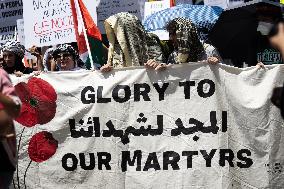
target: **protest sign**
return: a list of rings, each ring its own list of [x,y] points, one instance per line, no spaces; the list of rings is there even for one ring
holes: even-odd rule
[[[241,69],[220,65],[212,65],[197,63],[173,66],[162,72],[140,68],[121,69],[106,73],[88,71],[44,73],[37,77],[11,78],[23,102],[22,113],[16,123],[19,144],[19,164],[14,180],[15,185],[30,188],[58,188],[62,189],[77,188],[194,188],[271,188],[281,188],[284,184],[284,135],[283,120],[278,109],[270,103],[273,86],[283,84],[283,66],[268,66],[266,70],[254,68]]]
[[[64,43],[76,42],[74,30],[73,19],[69,0],[48,0],[50,1],[42,0],[24,0],[24,10],[25,42],[26,48],[30,48],[31,46],[35,45],[40,47]]]
[[[0,43],[4,43],[15,38],[15,31],[17,27],[17,19],[19,19],[23,18],[23,5],[22,0],[4,0],[0,1]]]
[[[145,2],[145,4],[144,19],[145,19],[152,14],[168,8],[170,8],[170,0],[164,0],[162,1],[157,1],[149,2]]]
[[[129,0],[125,1],[109,0],[100,0],[97,7],[98,21],[98,26],[101,32],[101,33],[105,33],[104,23],[103,23],[108,17],[118,13],[121,12],[128,12],[135,15],[136,16],[142,21],[144,12],[144,4],[146,0]]]
[[[65,43],[76,42],[73,19],[70,2],[69,0],[51,0],[47,1],[43,0],[24,0],[24,19],[29,21],[25,23],[26,47],[28,48],[34,45],[41,47],[46,46],[61,44]],[[97,1],[89,0],[83,0],[86,4],[91,15],[95,22],[97,21],[97,15],[96,11]]]
[[[25,45],[25,41],[24,26],[24,19],[18,19],[17,22],[17,32],[18,36],[16,37],[18,37],[18,41],[23,45]]]
[[[149,16],[152,14],[168,8],[170,8],[171,2],[170,0],[165,0],[163,1],[159,1],[145,2],[144,15],[144,20]],[[155,31],[151,31],[151,33],[153,33],[157,35],[160,39],[161,40],[169,40],[169,33],[165,30],[159,30]]]

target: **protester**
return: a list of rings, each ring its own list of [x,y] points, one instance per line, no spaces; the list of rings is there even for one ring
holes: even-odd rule
[[[15,131],[13,123],[13,118],[17,117],[20,112],[20,106],[21,102],[15,93],[15,90],[11,82],[7,73],[0,67],[0,188],[7,189],[11,183],[15,169],[16,159],[16,138]]]
[[[22,59],[24,58],[25,52],[25,47],[18,42],[13,41],[9,41],[2,47],[3,57],[3,67],[6,72],[10,74],[14,74],[19,77],[23,75],[24,74],[29,74],[33,72],[34,71],[32,68],[26,67],[23,64]]]
[[[52,54],[56,64],[56,71],[74,71],[83,69],[81,65],[84,65],[77,52],[71,45],[66,44],[62,44],[57,47]]]
[[[55,49],[53,47],[49,47],[51,48],[48,48],[45,52],[43,56],[43,70],[46,71],[55,71],[56,69],[56,64],[52,55]]]
[[[278,20],[275,24],[271,29],[268,35],[269,40],[271,45],[278,50],[279,50],[283,58],[284,56],[284,20]]]
[[[167,63],[170,64],[185,63],[189,62],[208,61],[208,63],[213,64],[219,63],[221,59],[216,50],[211,48],[213,47],[208,44],[204,43],[200,41],[198,33],[196,27],[189,19],[183,18],[176,18],[167,24],[166,28],[170,35],[170,41],[172,41],[175,50],[171,54],[168,59]]]
[[[107,64],[100,69],[105,72],[109,71],[113,68],[111,67],[118,68],[134,66],[140,66],[144,65],[149,68],[161,69],[165,67],[165,64],[162,64],[163,60],[163,54],[160,46],[157,41],[153,35],[149,35],[145,30],[143,26],[137,17],[129,13],[122,12],[114,15],[105,20],[105,25],[106,33],[110,44],[108,52],[108,59]]]
[[[273,47],[280,51],[280,52],[283,58],[284,56],[284,20],[279,20],[272,28],[269,33],[268,36],[270,42]],[[281,89],[280,87],[274,89],[273,94],[271,99],[274,105],[276,105],[279,109],[280,107],[282,117],[284,118],[284,85]]]
[[[30,53],[37,58],[37,64],[38,70],[43,71],[55,71],[56,69],[56,65],[52,56],[54,49],[53,47],[48,47],[48,48],[44,53],[44,55],[42,55],[41,48],[34,46],[29,49],[29,51]]]

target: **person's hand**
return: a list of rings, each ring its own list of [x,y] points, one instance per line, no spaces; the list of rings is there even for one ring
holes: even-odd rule
[[[151,59],[147,61],[148,62],[143,65],[148,69],[163,70],[167,68],[167,65],[163,63],[157,63],[155,60]]]
[[[162,63],[158,65],[158,66],[154,69],[158,71],[167,69],[168,66],[164,63]]]
[[[36,46],[34,46],[36,45],[32,46],[29,50],[32,55],[38,58],[42,56],[41,55]]]
[[[264,70],[265,66],[262,62],[258,62],[256,66],[258,68],[263,68]]]
[[[282,23],[279,24],[279,29],[277,35],[274,36],[269,39],[272,46],[278,49],[279,50],[283,50],[284,48],[284,24]]]
[[[4,138],[11,137],[13,134],[14,136],[13,127],[13,119],[9,116],[7,112],[3,110],[0,110],[0,138]]]
[[[208,57],[207,62],[210,64],[216,64],[220,63],[220,60],[216,57]]]
[[[34,71],[33,74],[35,76],[39,76],[40,75],[42,71]]]
[[[17,77],[22,77],[24,74],[23,73],[19,71],[15,71],[14,73],[16,76]]]
[[[158,64],[155,60],[151,59],[147,61],[148,62],[143,65],[148,69],[155,69],[158,65]]]
[[[106,64],[100,68],[100,71],[103,72],[108,72],[112,71],[113,67],[111,65],[107,64]]]

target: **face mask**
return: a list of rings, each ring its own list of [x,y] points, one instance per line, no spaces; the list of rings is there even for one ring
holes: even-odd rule
[[[260,20],[257,30],[258,31],[263,35],[268,35],[268,34],[273,26],[273,24],[266,22],[261,22]]]

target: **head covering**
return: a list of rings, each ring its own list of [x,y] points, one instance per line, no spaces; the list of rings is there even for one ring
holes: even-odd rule
[[[53,47],[48,49],[47,49],[45,53],[44,52],[43,61],[44,70],[47,71],[48,71],[48,60],[50,56],[52,56],[53,53],[55,49]]]
[[[150,59],[154,59],[156,62],[161,63],[166,62],[162,44],[159,38],[156,34],[151,33],[147,33],[146,38],[146,42],[148,50],[148,58]]]
[[[7,51],[11,52],[13,53],[21,59],[23,59],[25,54],[25,47],[18,42],[14,41],[9,41],[5,43],[2,47],[2,52]]]
[[[148,35],[143,26],[137,17],[129,13],[123,12],[109,17],[105,22],[105,26],[106,32],[110,45],[108,55],[108,63],[110,63],[115,67],[119,67],[138,66],[142,65],[148,61],[146,60],[152,59],[155,52],[151,55],[150,51],[153,52],[147,46],[154,43],[148,43],[147,40],[152,39],[147,36]],[[157,45],[156,48],[152,46],[155,50],[159,51],[159,47],[157,42],[153,41]]]
[[[71,45],[67,44],[60,44],[62,45],[58,45],[56,49],[53,51],[52,55],[55,59],[59,54],[64,53],[69,53],[72,57],[75,63],[75,67],[81,67],[85,64],[84,63],[80,58],[79,54],[78,53]]]
[[[168,24],[174,25],[176,35],[177,39],[177,49],[178,57],[176,57],[178,62],[182,63],[189,62],[196,62],[204,53],[204,49],[202,43],[200,42],[196,26],[188,19],[184,18],[177,18],[173,20]]]
[[[2,46],[1,51],[3,52],[7,51],[12,53],[16,55],[16,57],[14,65],[12,67],[8,67],[4,60],[4,62],[3,67],[6,72],[10,74],[13,74],[15,71],[19,71],[23,73],[24,74],[29,74],[33,72],[33,69],[28,67],[25,67],[22,61],[23,57],[24,59],[25,51],[25,47],[18,42],[16,41],[8,41]]]
[[[65,44],[61,44],[57,46],[57,47],[52,54],[54,58],[55,56],[56,58],[59,54],[63,53],[67,53],[71,54],[71,55],[75,61],[79,56],[77,52],[71,45]]]

